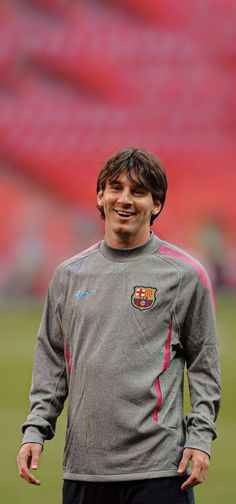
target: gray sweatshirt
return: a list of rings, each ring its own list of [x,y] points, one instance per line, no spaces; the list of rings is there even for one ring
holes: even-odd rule
[[[54,436],[56,420],[68,395],[68,415],[64,459],[64,479],[95,481],[132,480],[176,475],[178,466],[184,447],[191,447],[210,453],[211,442],[216,436],[214,422],[218,411],[220,393],[218,356],[212,290],[207,276],[201,265],[185,252],[151,234],[150,239],[140,247],[129,249],[113,249],[103,241],[61,264],[56,270],[50,284],[37,340],[31,392],[31,412],[23,426],[24,442],[42,442]],[[192,410],[186,418],[183,412],[183,376],[185,364],[187,368]]]

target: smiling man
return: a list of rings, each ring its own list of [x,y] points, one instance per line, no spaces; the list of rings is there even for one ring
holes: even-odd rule
[[[151,193],[137,177],[133,172],[132,179],[126,172],[122,172],[113,180],[108,180],[104,189],[100,189],[98,193],[98,205],[104,213],[105,219],[105,234],[107,244],[117,248],[130,247],[134,247],[138,246],[147,240],[150,234],[150,220],[151,216],[157,216],[161,209],[161,205],[160,201],[154,201]]]
[[[216,436],[214,422],[218,413],[220,395],[219,366],[216,336],[213,297],[210,282],[202,266],[189,255],[150,232],[150,226],[163,208],[167,189],[167,182],[165,170],[155,156],[142,149],[126,148],[115,153],[105,164],[99,173],[97,185],[97,205],[105,224],[105,236],[102,241],[57,267],[50,285],[37,341],[31,395],[31,412],[23,427],[24,439],[17,459],[20,475],[27,481],[39,486],[40,482],[29,469],[37,469],[44,441],[54,436],[56,421],[68,396],[68,421],[63,465],[64,471],[63,504],[192,504],[194,500],[192,487],[204,481],[209,464],[211,442]],[[185,365],[187,369],[192,411],[185,417],[183,410],[183,377]],[[191,460],[192,471],[187,467]]]

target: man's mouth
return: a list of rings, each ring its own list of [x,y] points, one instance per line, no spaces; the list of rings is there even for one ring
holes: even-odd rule
[[[115,212],[119,217],[126,218],[133,217],[131,216],[135,215],[135,213],[130,211],[122,210],[115,210],[117,209],[114,210]]]

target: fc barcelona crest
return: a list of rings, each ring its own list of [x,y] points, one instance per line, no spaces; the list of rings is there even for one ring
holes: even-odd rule
[[[157,289],[152,287],[147,287],[138,286],[134,287],[134,292],[131,297],[131,299],[132,305],[136,308],[140,310],[147,310],[152,308],[153,307],[156,300],[156,293]]]

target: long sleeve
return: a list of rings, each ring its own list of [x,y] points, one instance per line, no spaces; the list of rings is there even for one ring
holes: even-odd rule
[[[190,302],[184,324],[182,330],[182,339],[185,355],[191,404],[192,408],[190,414],[186,417],[188,438],[185,446],[202,450],[206,452],[210,455],[212,441],[216,436],[216,431],[214,423],[218,413],[220,402],[220,395],[221,391],[218,348],[213,300],[210,283],[206,285],[199,279]]]
[[[23,443],[30,442],[38,442],[43,444],[44,440],[52,438],[55,432],[56,420],[63,408],[64,402],[67,396],[66,364],[64,354],[64,341],[60,318],[57,291],[58,293],[56,274],[49,287],[36,344],[34,364],[33,369],[32,384],[30,394],[31,412],[28,417],[22,428],[24,434]]]

